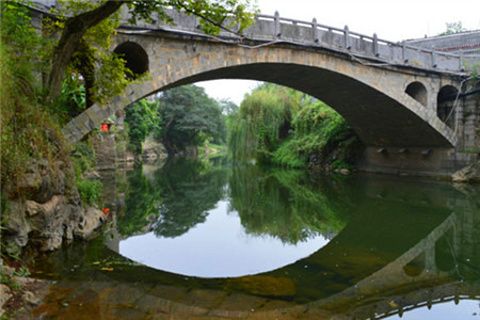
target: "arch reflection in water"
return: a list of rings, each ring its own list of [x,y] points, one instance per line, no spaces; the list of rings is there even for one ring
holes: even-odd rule
[[[119,243],[119,251],[122,255],[156,269],[192,276],[207,277],[231,277],[270,271],[294,262],[311,254],[326,244],[330,236],[345,223],[338,219],[328,219],[333,214],[323,193],[305,192],[301,183],[305,178],[305,172],[292,171],[288,174],[282,171],[263,172],[257,168],[236,168],[231,170],[220,166],[209,167],[201,163],[185,159],[176,159],[154,174],[150,188],[138,171],[129,179],[135,186],[131,194],[137,203],[156,208],[157,212],[147,209],[151,213],[145,220],[151,223],[135,224],[143,225],[142,230],[153,230],[144,234],[128,237],[132,232],[126,217],[130,215],[127,198],[127,210],[118,222],[119,231],[127,231],[126,238]],[[132,206],[134,210],[143,210],[137,206]],[[131,212],[132,216],[138,216],[138,212]],[[157,193],[155,197],[151,197],[151,192]],[[145,193],[144,199],[138,198]],[[149,199],[152,203],[146,204]]]
[[[220,201],[215,209],[209,211],[206,221],[189,230],[187,233],[175,238],[158,237],[152,232],[142,235],[129,238],[120,242],[120,254],[131,259],[156,269],[184,275],[202,277],[234,277],[260,273],[274,270],[306,257],[318,250],[329,241],[322,236],[317,236],[297,244],[283,243],[280,239],[267,235],[260,237],[251,236],[246,233],[236,212],[227,213],[228,202]]]

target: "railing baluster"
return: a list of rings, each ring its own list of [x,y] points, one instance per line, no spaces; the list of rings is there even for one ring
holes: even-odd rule
[[[281,37],[280,22],[280,16],[278,11],[276,11],[274,16],[275,28],[275,36],[277,37]]]
[[[349,30],[348,25],[345,25],[344,32],[345,47],[348,51],[349,50],[351,49],[350,40],[350,34]]]
[[[379,55],[378,46],[378,38],[376,33],[374,33],[373,36],[373,43],[372,41],[373,48],[373,52],[376,57],[379,57],[380,53]]]
[[[407,58],[406,46],[406,42],[404,41],[402,41],[402,59],[404,63],[408,63],[409,61],[408,56]]]
[[[319,43],[320,39],[319,38],[319,33],[317,25],[317,21],[316,18],[313,18],[312,22],[313,34],[313,38],[315,43]]]
[[[459,70],[462,72],[464,72],[465,68],[464,63],[464,56],[463,58],[464,53],[463,50],[460,50],[458,59],[459,61]]]

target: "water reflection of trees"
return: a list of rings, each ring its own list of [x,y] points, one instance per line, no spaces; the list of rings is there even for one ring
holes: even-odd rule
[[[230,186],[231,206],[230,210],[238,211],[242,224],[248,234],[261,235],[267,234],[280,239],[284,242],[293,244],[321,234],[329,238],[343,228],[347,222],[349,209],[352,205],[347,192],[338,194],[333,181],[328,182],[312,181],[307,172],[295,170],[267,169],[252,167],[237,167],[233,169],[229,181]],[[330,184],[324,189],[324,183]]]
[[[144,229],[152,229],[157,236],[172,237],[180,236],[196,225],[205,221],[209,210],[213,209],[218,201],[224,196],[224,186],[226,182],[226,175],[221,166],[193,159],[181,158],[175,158],[170,160],[161,168],[154,173],[153,179],[149,179],[143,174],[141,168],[130,173],[128,180],[127,194],[125,202],[125,213],[117,219],[117,230],[124,237],[149,231]]]
[[[268,169],[252,166],[245,166],[229,168],[221,161],[202,161],[185,158],[173,158],[148,178],[140,168],[130,173],[126,190],[125,212],[118,217],[117,226],[119,233],[125,237],[153,230],[157,236],[168,237],[176,237],[182,235],[197,224],[205,222],[209,210],[213,209],[217,203],[228,195],[230,199],[230,211],[237,211],[247,233],[258,236],[267,235],[279,238],[284,242],[293,244],[321,234],[329,238],[345,226],[349,210],[353,205],[348,192],[337,188],[346,184],[336,184],[334,180],[329,179],[324,181],[314,180],[305,171],[295,170]]]
[[[172,237],[180,236],[196,225],[205,222],[209,210],[213,209],[218,202],[224,197],[224,186],[226,183],[226,176],[224,170],[221,166],[214,166],[210,163],[186,158],[178,158],[170,161],[160,170],[155,173],[155,182],[164,189],[162,203],[159,207],[159,215],[153,228],[154,232],[157,236]]]
[[[161,203],[163,190],[161,186],[157,185],[143,174],[142,168],[136,168],[135,170],[129,173],[125,189],[125,205],[124,209],[117,217],[117,230],[121,236],[127,237],[148,230],[142,230],[149,225],[151,220],[158,215],[158,207]]]

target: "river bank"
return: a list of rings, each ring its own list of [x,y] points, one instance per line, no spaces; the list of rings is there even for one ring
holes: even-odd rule
[[[2,269],[2,280],[6,282],[6,284],[0,284],[0,316],[3,319],[9,319],[24,320],[31,319],[30,315],[33,309],[44,303],[46,297],[53,282],[44,280],[31,278],[27,276],[20,276],[22,273],[20,267],[11,266],[9,265],[14,263],[4,261],[1,267]]]

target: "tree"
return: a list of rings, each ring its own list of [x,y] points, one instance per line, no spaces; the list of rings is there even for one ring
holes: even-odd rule
[[[242,225],[245,229],[246,233],[259,236],[267,234],[280,240],[284,243],[295,244],[321,234],[325,235],[339,232],[346,224],[348,217],[344,215],[352,205],[351,200],[347,194],[330,185],[333,181],[329,179],[315,181],[305,170],[283,170],[269,167],[255,166],[234,166],[229,177],[229,190],[230,205],[229,210],[238,212]]]
[[[162,168],[155,173],[155,184],[164,190],[161,196],[163,199],[162,203],[158,208],[158,217],[153,226],[154,235],[173,238],[180,236],[198,224],[205,222],[210,210],[214,209],[217,203],[224,197],[225,185],[227,181],[227,177],[224,169],[220,166],[214,166],[209,162],[200,161],[197,159],[179,157],[175,158],[170,158]]]
[[[123,237],[127,237],[141,233],[145,226],[153,221],[153,217],[157,218],[159,214],[158,208],[162,205],[163,199],[162,195],[165,191],[164,186],[156,183],[156,181],[152,181],[143,174],[142,168],[136,168],[136,169],[128,173],[128,180],[126,184],[126,195],[124,211],[119,212],[117,219],[117,230]]]
[[[222,112],[228,116],[235,116],[238,114],[239,108],[234,102],[228,99],[222,99],[218,101],[223,111]]]
[[[463,22],[460,21],[456,22],[446,23],[447,30],[444,32],[439,35],[446,35],[459,33],[467,31],[467,29],[463,28],[462,23]]]
[[[291,128],[291,122],[293,115],[301,106],[303,93],[284,87],[269,83],[264,83],[244,98],[238,112],[237,120],[232,123],[231,130],[229,137],[229,149],[234,160],[238,160],[247,157],[255,158],[261,161],[267,160],[271,157],[271,153],[276,149],[281,141],[287,137]]]
[[[158,102],[150,102],[144,99],[136,102],[130,105],[125,108],[125,121],[128,125],[130,147],[131,146],[135,154],[142,154],[142,144],[155,126],[160,120],[158,113]]]
[[[155,132],[156,139],[162,142],[169,155],[170,156],[186,150],[189,147],[196,147],[204,143],[206,139],[210,138],[217,139],[224,139],[225,131],[225,124],[221,109],[217,102],[206,94],[203,88],[192,85],[188,85],[169,90],[163,93],[159,99],[160,105],[160,116],[162,120]]]
[[[79,70],[91,77],[94,70],[95,62],[91,53],[95,51],[95,47],[87,36],[92,29],[109,19],[124,5],[130,15],[130,22],[135,24],[140,18],[149,22],[155,20],[155,13],[160,20],[167,22],[173,22],[164,9],[171,7],[186,14],[200,17],[200,23],[204,32],[211,34],[218,34],[222,28],[229,28],[238,25],[240,32],[250,25],[255,11],[254,6],[250,5],[250,0],[218,0],[214,1],[202,0],[155,0],[147,1],[125,0],[102,0],[99,4],[82,1],[72,1],[66,2],[64,14],[59,25],[62,29],[60,39],[55,49],[51,67],[46,85],[47,102],[52,101],[57,97],[61,90],[62,82],[69,67]],[[114,84],[118,81],[120,85],[115,86],[113,92],[118,92],[128,85],[123,74],[116,73],[114,78],[104,82],[105,85]],[[115,62],[114,68],[109,68],[111,72],[116,70],[120,61],[117,57],[109,60]],[[115,23],[110,23],[110,35],[114,33]],[[79,59],[75,62],[75,54]]]
[[[269,163],[281,166],[294,167],[304,167],[313,159],[319,159],[327,165],[332,161],[335,168],[349,167],[354,160],[358,139],[356,135],[346,121],[336,112],[322,102],[299,91],[269,83],[260,86],[245,97],[234,121],[229,121],[228,143],[230,156],[236,161],[249,159],[253,158],[262,163]]]

